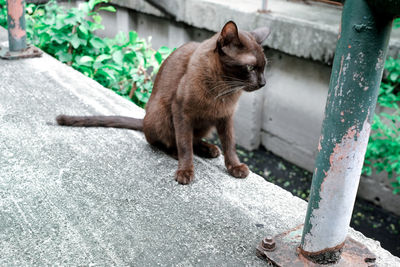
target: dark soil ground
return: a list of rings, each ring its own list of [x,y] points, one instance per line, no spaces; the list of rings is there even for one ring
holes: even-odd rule
[[[293,194],[307,201],[309,195],[312,178],[312,173],[300,168],[277,156],[263,148],[253,151],[248,151],[237,145],[237,153],[242,162],[246,163],[253,172],[258,174],[263,177],[267,181],[275,184],[289,191]],[[400,216],[385,210],[369,201],[358,198],[357,197],[351,221],[351,227],[361,232],[366,236],[374,239],[380,241],[382,247],[390,251],[393,255],[400,256]],[[219,145],[218,139],[214,138],[210,141]]]

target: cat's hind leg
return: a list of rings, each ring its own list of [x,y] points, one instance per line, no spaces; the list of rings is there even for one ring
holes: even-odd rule
[[[219,148],[215,145],[211,144],[200,139],[201,140],[196,140],[193,147],[194,151],[195,154],[201,157],[208,158],[215,158],[219,156],[221,154]]]
[[[175,147],[166,147],[163,143],[159,142],[155,142],[150,145],[154,147],[157,149],[162,151],[163,152],[176,160],[178,160],[178,155],[177,148]]]

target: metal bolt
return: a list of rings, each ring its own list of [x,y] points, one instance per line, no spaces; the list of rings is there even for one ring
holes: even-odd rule
[[[262,245],[263,249],[267,250],[268,251],[273,251],[275,248],[275,242],[273,238],[269,236],[268,236],[262,240]]]

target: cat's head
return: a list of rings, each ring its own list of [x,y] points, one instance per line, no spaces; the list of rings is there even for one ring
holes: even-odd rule
[[[261,44],[268,36],[270,32],[268,28],[264,27],[251,32],[239,31],[236,25],[233,21],[228,21],[221,31],[217,40],[216,48],[216,52],[219,56],[223,72],[224,78],[234,86],[242,86],[242,89],[246,91],[253,91],[259,89],[265,85],[264,69],[266,64],[266,59]]]

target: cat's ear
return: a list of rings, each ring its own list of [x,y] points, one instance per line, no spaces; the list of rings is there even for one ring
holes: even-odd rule
[[[264,40],[270,35],[270,29],[267,27],[261,27],[263,28],[259,28],[251,32],[250,32],[253,36],[256,39],[257,43],[261,45]]]
[[[218,42],[222,47],[233,44],[234,45],[241,45],[239,37],[238,29],[236,25],[233,21],[230,21],[226,23],[222,29],[220,35],[218,39]]]

